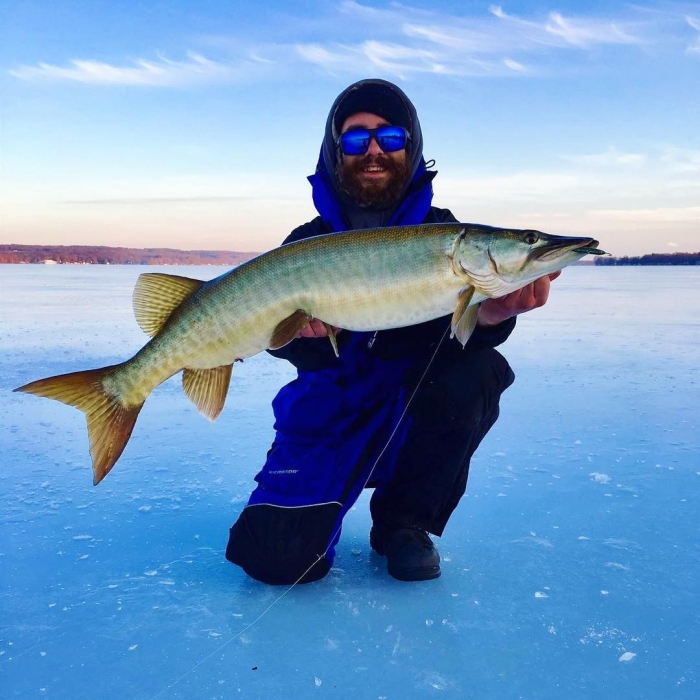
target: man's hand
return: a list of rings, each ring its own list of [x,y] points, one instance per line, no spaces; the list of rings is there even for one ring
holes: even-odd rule
[[[323,322],[317,319],[313,319],[297,334],[296,338],[321,338],[328,337],[328,332]],[[334,330],[337,334],[341,329],[333,327]]]
[[[520,314],[542,306],[546,303],[549,295],[550,282],[560,276],[561,270],[540,278],[519,290],[500,298],[484,300],[480,306],[477,325],[482,326],[494,326],[508,319]]]

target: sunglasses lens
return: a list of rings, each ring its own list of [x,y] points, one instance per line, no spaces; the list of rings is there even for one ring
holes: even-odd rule
[[[381,149],[385,152],[394,152],[405,148],[406,142],[406,132],[402,127],[389,126],[379,128],[376,133],[377,141]]]
[[[369,146],[371,136],[368,130],[354,130],[343,133],[340,138],[340,142],[343,153],[347,155],[360,155],[365,154]]]

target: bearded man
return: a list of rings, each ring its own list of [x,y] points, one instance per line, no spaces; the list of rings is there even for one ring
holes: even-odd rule
[[[440,577],[440,556],[429,534],[440,536],[466,488],[471,457],[498,417],[500,395],[515,380],[511,367],[495,347],[508,339],[517,315],[546,303],[553,274],[503,298],[482,302],[476,328],[464,349],[457,341],[444,339],[450,316],[409,327],[373,332],[337,331],[338,357],[328,339],[329,328],[314,318],[292,343],[270,353],[294,364],[298,377],[280,390],[273,402],[276,435],[263,468],[254,479],[259,483],[231,531],[225,556],[253,578],[271,584],[307,583],[324,577],[331,568],[344,517],[365,487],[375,488],[370,503],[372,523],[369,542],[376,553],[386,557],[388,574],[402,581],[422,581]],[[318,235],[385,226],[457,221],[450,211],[431,206],[435,171],[428,171],[424,158],[422,133],[414,106],[400,88],[384,80],[370,79],[355,83],[342,92],[331,107],[316,172],[309,178],[318,217],[294,230],[284,243]]]

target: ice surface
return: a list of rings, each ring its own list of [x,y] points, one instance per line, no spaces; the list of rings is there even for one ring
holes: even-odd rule
[[[444,559],[441,579],[408,585],[387,577],[384,560],[369,551],[367,493],[347,516],[335,566],[325,581],[287,591],[252,582],[222,557],[230,526],[242,509],[272,436],[269,404],[278,387],[293,376],[288,364],[263,355],[236,366],[226,408],[214,425],[198,415],[173,378],[148,400],[123,457],[101,485],[93,488],[84,418],[77,410],[10,390],[38,377],[125,360],[146,341],[132,317],[129,298],[140,268],[93,266],[1,266],[0,327],[1,564],[2,622],[0,672],[3,697],[76,699],[113,698],[421,698],[440,697],[555,699],[624,698],[698,700],[700,657],[700,268],[571,268],[555,283],[549,305],[522,318],[503,350],[518,377],[502,400],[501,418],[475,455],[467,494],[438,543]],[[175,273],[210,278],[221,270],[175,268]]]

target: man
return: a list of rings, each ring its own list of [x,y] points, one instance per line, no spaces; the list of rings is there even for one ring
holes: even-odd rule
[[[507,361],[493,348],[506,340],[515,326],[515,316],[547,302],[550,276],[506,297],[481,303],[477,327],[465,348],[445,335],[450,316],[407,328],[365,333],[337,330],[338,357],[334,354],[323,319],[313,319],[294,342],[271,354],[289,360],[299,371],[296,379],[281,389],[273,402],[276,436],[248,504],[231,530],[226,556],[254,578],[273,585],[315,581],[326,575],[332,564],[343,518],[365,486],[375,487],[370,506],[373,521],[369,543],[378,554],[386,556],[389,575],[404,581],[432,580],[440,575],[440,557],[428,533],[440,536],[465,490],[471,456],[498,416],[500,395],[515,379]],[[316,173],[309,178],[319,217],[293,231],[284,243],[322,234],[382,226],[457,221],[449,210],[431,207],[433,171],[428,171],[422,152],[422,134],[414,106],[397,86],[375,78],[354,83],[337,98],[330,111]]]

